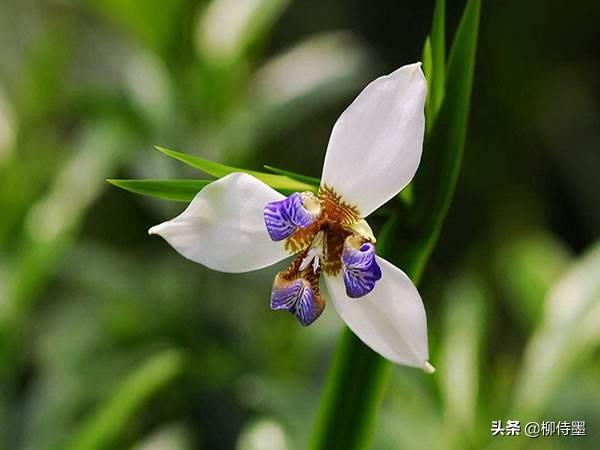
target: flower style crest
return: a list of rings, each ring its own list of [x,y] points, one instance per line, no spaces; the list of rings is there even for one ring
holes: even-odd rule
[[[200,191],[182,214],[150,229],[150,234],[160,234],[183,256],[215,270],[236,273],[260,269],[294,255],[291,265],[275,276],[271,296],[271,309],[288,310],[304,326],[313,323],[324,310],[326,302],[320,291],[320,280],[324,281],[329,299],[344,322],[367,345],[391,361],[421,368],[429,373],[434,370],[428,361],[426,316],[420,296],[414,285],[402,271],[375,253],[375,237],[365,218],[397,194],[410,182],[419,165],[423,145],[426,84],[419,62],[402,67],[371,82],[335,122],[328,145],[318,195],[307,192],[293,194],[287,198],[252,176],[242,173],[233,173],[213,182]]]

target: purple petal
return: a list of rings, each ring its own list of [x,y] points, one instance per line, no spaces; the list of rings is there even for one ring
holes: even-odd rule
[[[343,273],[343,277],[347,295],[352,298],[358,298],[367,294],[373,290],[376,282],[380,279],[382,275],[381,270],[375,258],[375,248],[373,244],[369,243],[364,243],[358,250],[349,245],[345,245],[342,253]]]
[[[264,218],[266,226],[270,236],[273,241],[280,241],[287,238],[299,228],[305,228],[315,221],[315,216],[308,212],[303,206],[301,194],[295,193],[283,200],[268,203],[264,208]]]
[[[295,315],[298,320],[303,326],[307,326],[314,322],[321,314],[325,306],[324,302],[318,293],[316,295],[309,281],[300,278],[293,281],[288,281],[277,276],[275,280],[272,291],[271,298],[271,309],[276,310],[285,309]]]

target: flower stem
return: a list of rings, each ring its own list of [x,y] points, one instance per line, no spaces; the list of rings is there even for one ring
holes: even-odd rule
[[[367,448],[374,428],[374,421],[392,365],[360,341],[348,328],[344,328],[341,335],[327,379],[312,439],[309,448],[313,450],[355,450]],[[380,255],[393,260],[392,247],[399,222],[394,215],[382,228],[378,242]],[[408,275],[419,277],[413,267],[418,266],[413,264],[408,267]]]
[[[371,436],[373,424],[391,364],[375,353],[361,342],[349,329],[345,328],[342,333],[326,384],[312,440],[309,446],[310,450],[350,450],[364,448]]]

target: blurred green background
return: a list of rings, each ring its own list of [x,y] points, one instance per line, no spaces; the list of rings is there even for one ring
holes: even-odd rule
[[[324,379],[341,325],[331,306],[314,326],[302,330],[290,315],[269,311],[268,299],[274,268],[244,275],[219,274],[183,259],[160,239],[147,237],[147,228],[177,214],[185,205],[143,198],[109,186],[104,178],[192,178],[198,174],[152,150],[155,144],[258,170],[264,163],[318,177],[330,129],[340,113],[368,80],[419,59],[434,5],[417,1],[161,0],[1,0],[0,5],[0,450],[108,449],[171,450],[212,449],[267,450],[303,449],[306,444]],[[455,200],[420,289],[428,312],[432,359],[439,371],[431,378],[414,369],[396,367],[384,397],[374,437],[374,449],[525,449],[594,449],[600,441],[600,207],[600,55],[599,2],[513,1],[483,3],[471,117],[464,162]],[[586,420],[588,437],[490,437],[491,420]],[[448,30],[454,30],[464,2],[448,2]]]

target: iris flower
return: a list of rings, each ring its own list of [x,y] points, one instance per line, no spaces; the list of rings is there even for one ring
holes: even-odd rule
[[[270,303],[272,309],[290,311],[304,327],[313,323],[324,311],[327,296],[344,322],[370,348],[395,363],[423,368],[427,373],[435,370],[428,361],[426,316],[421,298],[415,286],[404,272],[375,253],[376,239],[365,218],[401,191],[412,179],[420,162],[424,132],[424,104],[426,93],[426,82],[419,63],[404,66],[371,82],[342,114],[333,127],[327,150],[318,194],[303,192],[286,197],[252,176],[244,173],[232,173],[208,185],[196,195],[185,211],[173,219],[151,228],[148,233],[160,235],[184,257],[217,271],[239,273],[262,269],[295,254],[289,267],[275,276]],[[321,295],[321,278],[328,294]]]

